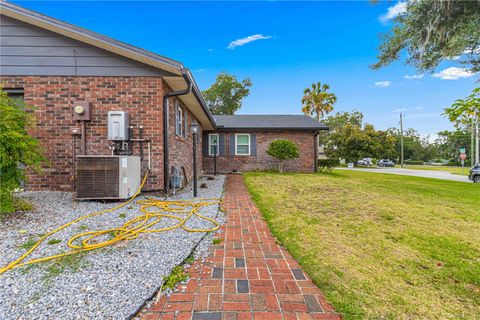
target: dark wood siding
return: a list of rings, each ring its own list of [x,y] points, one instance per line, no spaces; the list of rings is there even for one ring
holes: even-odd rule
[[[1,15],[0,24],[0,75],[33,75],[92,76],[161,76],[166,74],[161,71],[106,51],[20,21]]]

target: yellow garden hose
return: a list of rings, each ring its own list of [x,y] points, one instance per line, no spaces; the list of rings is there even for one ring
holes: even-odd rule
[[[218,230],[220,227],[219,223],[213,219],[202,215],[199,212],[202,207],[213,205],[217,205],[221,203],[221,199],[199,199],[199,201],[148,199],[140,200],[136,203],[141,205],[140,210],[141,214],[128,221],[120,227],[94,231],[89,231],[76,234],[68,240],[68,246],[73,250],[54,255],[30,260],[23,262],[30,254],[32,254],[41,243],[50,236],[80,221],[106,213],[115,211],[123,207],[132,202],[140,194],[148,176],[148,172],[143,179],[138,191],[131,198],[117,206],[112,208],[87,214],[71,221],[51,231],[44,235],[26,252],[20,257],[0,269],[0,275],[9,270],[27,265],[43,262],[112,245],[120,241],[136,239],[141,233],[152,233],[163,232],[176,229],[181,228],[189,232],[212,232]],[[186,226],[186,222],[194,215],[212,223],[214,227],[207,229],[192,229]],[[151,228],[165,218],[179,221],[174,225],[157,229]],[[111,235],[112,239],[95,241],[97,237],[105,236],[106,235]]]

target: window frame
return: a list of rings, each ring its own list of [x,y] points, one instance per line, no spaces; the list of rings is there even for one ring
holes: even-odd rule
[[[235,136],[235,155],[238,156],[250,156],[251,154],[251,134],[249,133],[236,133]],[[239,144],[242,146],[248,145],[248,153],[243,153],[239,154],[238,151],[237,147],[239,146],[238,141],[238,136],[248,136],[248,144]]]
[[[25,99],[25,95],[24,88],[16,87],[14,88],[3,88],[2,90],[7,93],[8,97],[9,97],[12,99],[16,99],[24,101]]]
[[[176,100],[175,103],[175,134],[178,136],[184,136],[184,111],[180,104],[178,100]]]
[[[218,133],[209,133],[208,136],[208,155],[210,156],[214,156],[213,152],[212,151],[212,142],[211,137],[213,136],[217,136],[217,145],[216,156],[219,156],[219,146],[220,142],[219,137],[220,137]]]

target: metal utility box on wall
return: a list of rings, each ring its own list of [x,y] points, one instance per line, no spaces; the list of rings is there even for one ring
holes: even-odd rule
[[[108,111],[108,140],[121,141],[125,141],[129,140],[129,120],[128,113],[124,111]]]
[[[140,157],[136,156],[117,156],[113,155],[99,156],[83,155],[77,157],[76,174],[76,187],[77,199],[127,199],[134,195],[140,186]]]
[[[90,121],[92,117],[92,110],[91,105],[89,102],[83,101],[77,101],[74,103],[73,112],[73,120],[80,121]]]

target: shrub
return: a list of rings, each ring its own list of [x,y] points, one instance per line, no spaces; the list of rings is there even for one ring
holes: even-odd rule
[[[37,171],[40,170],[40,164],[45,160],[40,150],[39,142],[28,134],[28,129],[34,125],[33,116],[27,111],[33,108],[26,105],[22,100],[10,98],[0,87],[0,188],[0,213],[7,213],[15,211],[15,204],[13,196],[13,192],[22,185],[20,184],[25,178],[24,170],[20,167],[24,166],[29,167]]]
[[[273,157],[277,160],[278,164],[278,168],[280,172],[283,172],[283,166],[285,161],[292,160],[299,157],[299,153],[297,145],[291,141],[287,140],[276,140],[271,142],[267,150],[267,154]]]
[[[405,164],[410,165],[423,165],[424,163],[423,161],[413,160],[408,160],[404,162]]]
[[[317,162],[317,167],[319,172],[331,172],[334,168],[335,167],[340,165],[340,160],[338,159],[333,159],[329,158],[331,159],[318,159]]]

